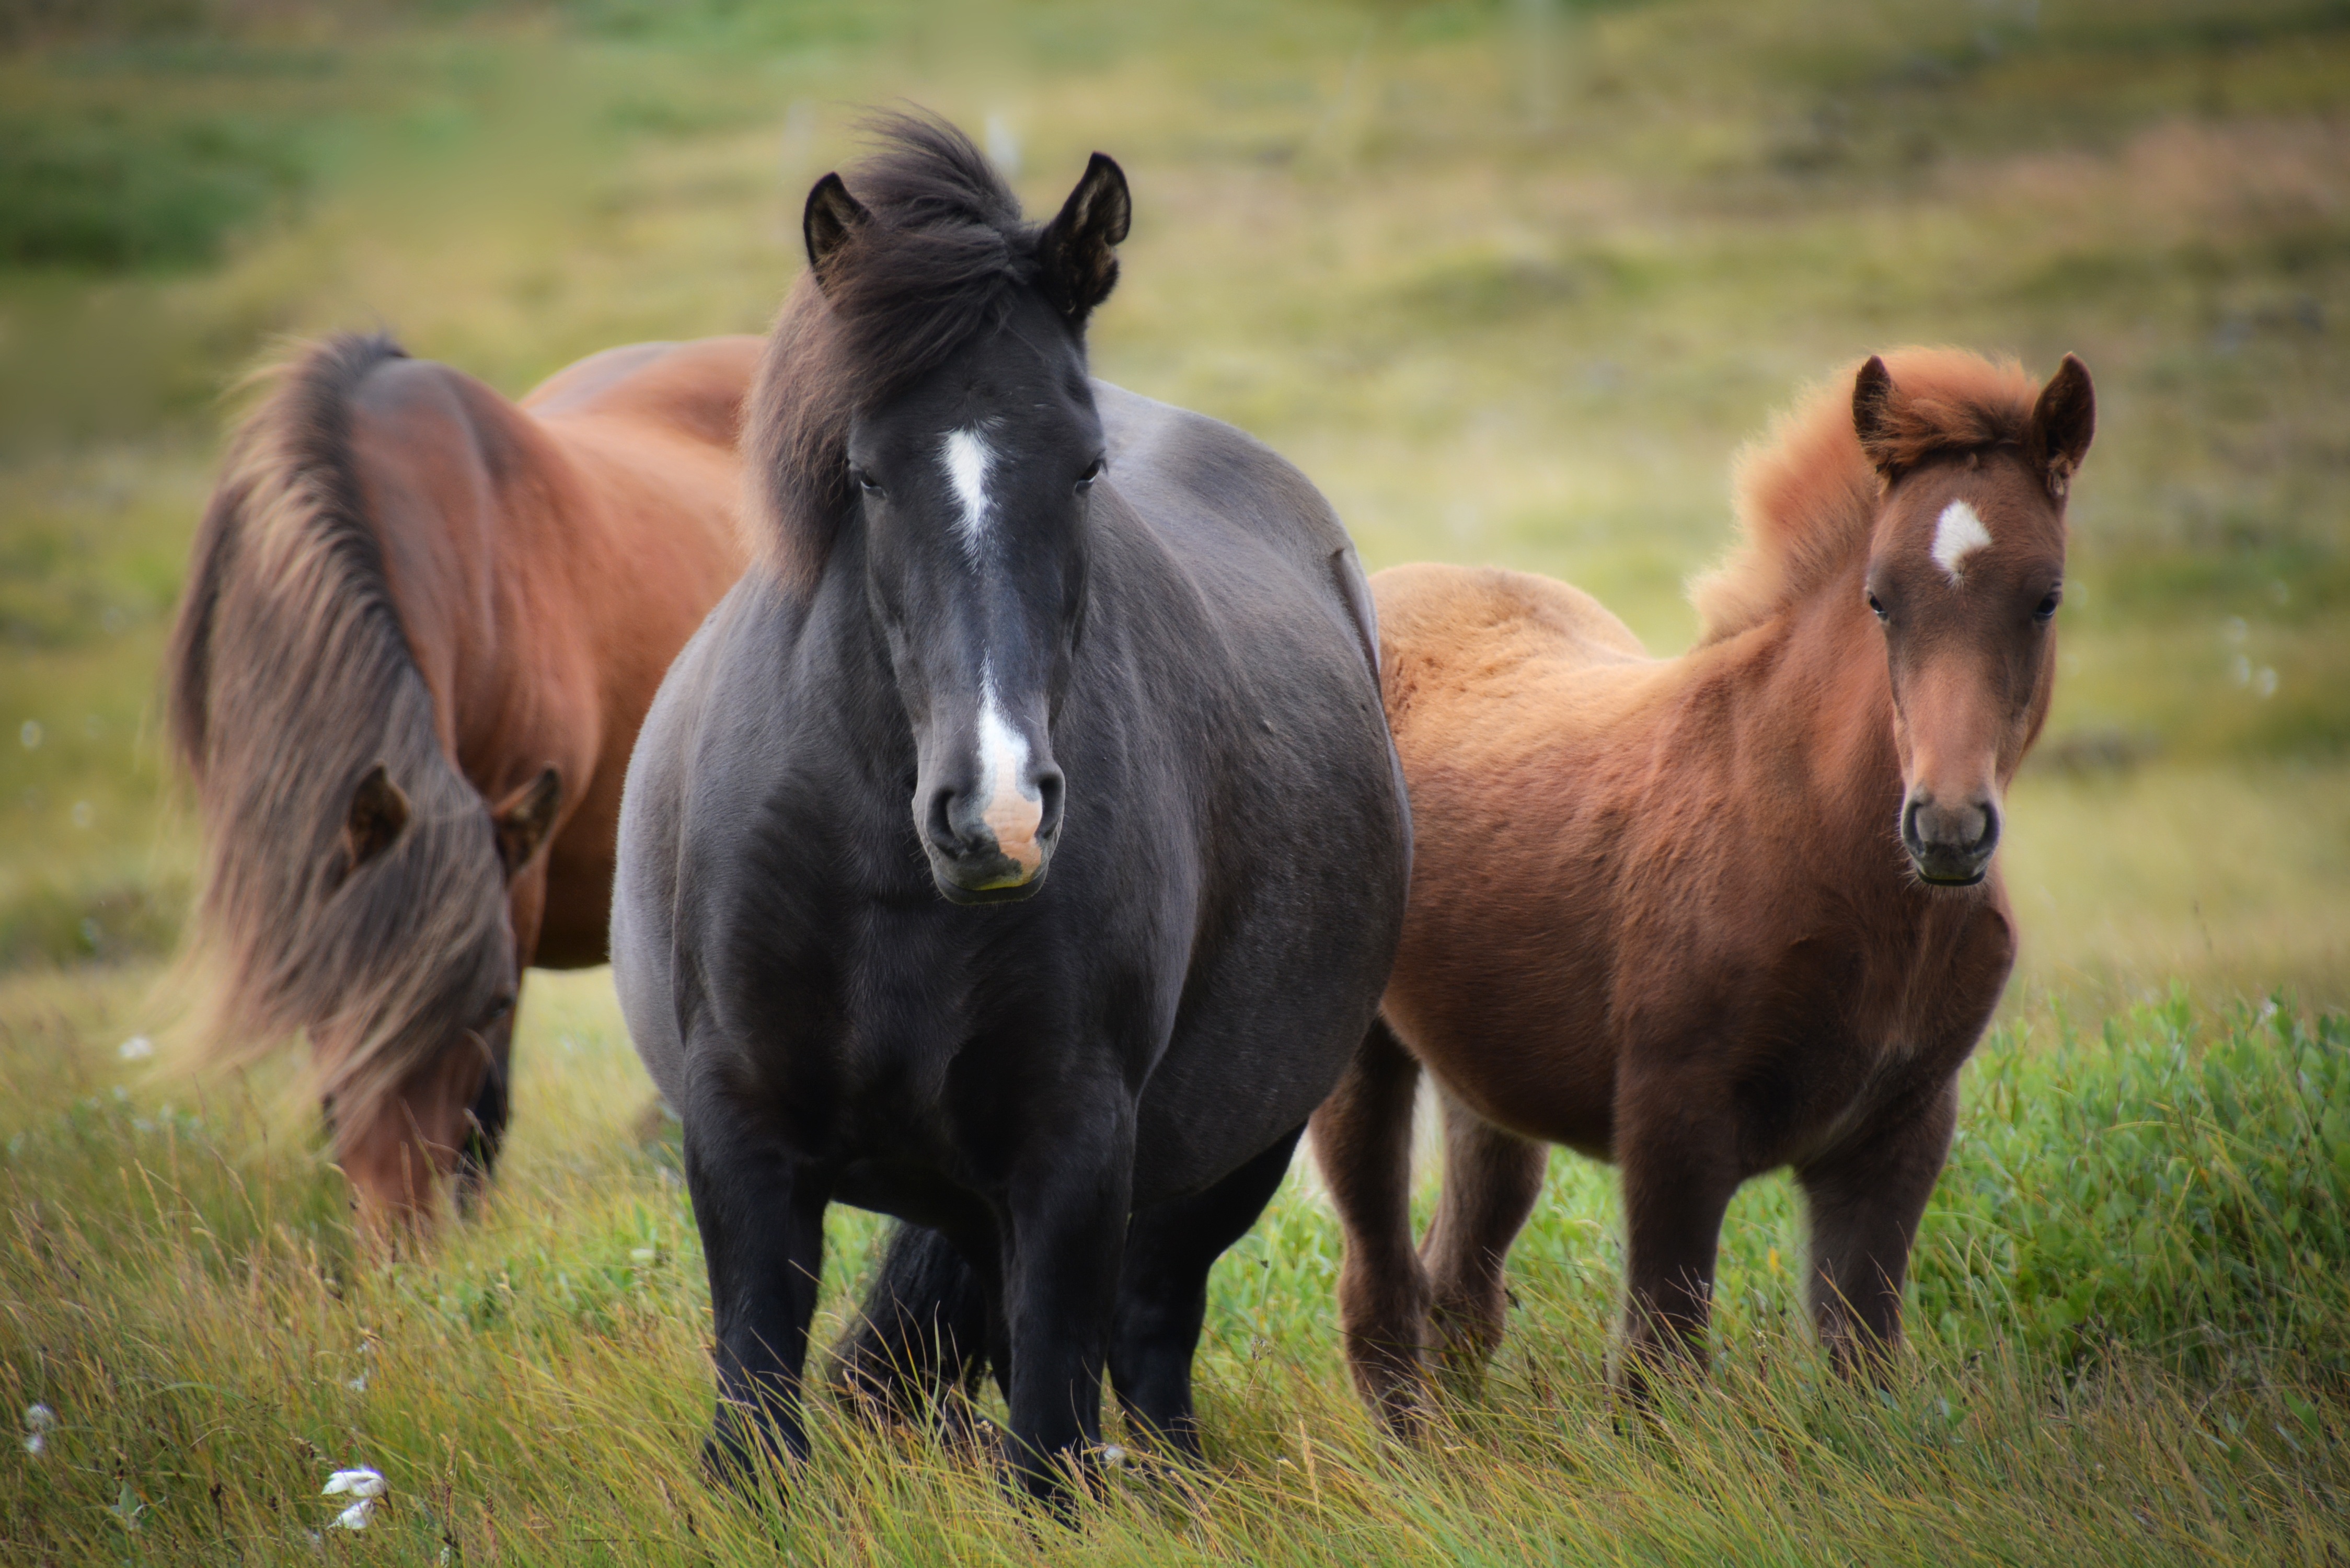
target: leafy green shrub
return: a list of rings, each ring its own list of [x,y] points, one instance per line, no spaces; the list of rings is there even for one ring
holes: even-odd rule
[[[0,123],[0,264],[109,271],[205,264],[216,258],[227,235],[301,192],[307,171],[286,135],[241,120],[223,118],[158,126],[102,117],[72,124],[20,119]]]
[[[2323,1014],[2313,1023],[2278,1007],[2199,1033],[2183,994],[2107,1023],[2096,1044],[2068,1037],[2054,1050],[2027,1051],[2012,1036],[1995,1042],[1971,1071],[1958,1140],[1930,1210],[1915,1278],[1917,1317],[1960,1346],[2003,1338],[2075,1362],[2120,1343],[2191,1366],[2216,1366],[2247,1345],[2297,1345],[2339,1370],[2350,1363],[2350,1018]]]

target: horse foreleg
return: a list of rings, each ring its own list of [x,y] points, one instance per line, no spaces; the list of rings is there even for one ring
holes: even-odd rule
[[[1035,1142],[1042,1157],[1014,1177],[1009,1196],[1010,1232],[1005,1260],[1004,1313],[1009,1332],[1011,1459],[1021,1485],[1035,1498],[1064,1505],[1069,1481],[1082,1479],[1099,1443],[1101,1387],[1129,1216],[1133,1147],[1132,1114],[1120,1085],[1118,1104],[1076,1113]]]
[[[1138,1212],[1129,1226],[1109,1356],[1110,1379],[1137,1436],[1193,1460],[1201,1457],[1191,1389],[1191,1367],[1205,1314],[1209,1273],[1215,1261],[1249,1230],[1280,1185],[1304,1127],[1300,1127],[1208,1189]]]
[[[1859,1359],[1879,1359],[1899,1345],[1905,1272],[1918,1225],[1947,1156],[1957,1112],[1956,1076],[1932,1089],[1914,1108],[1872,1125],[1854,1142],[1796,1171],[1807,1199],[1813,1251],[1811,1304],[1816,1327],[1842,1371],[1852,1372]]]
[[[1709,1362],[1707,1338],[1720,1229],[1740,1178],[1729,1159],[1737,1134],[1732,1117],[1687,1103],[1681,1085],[1656,1080],[1644,1085],[1647,1093],[1628,1096],[1616,1130],[1627,1223],[1627,1299],[1617,1382],[1636,1397],[1645,1392],[1647,1375],[1677,1364],[1702,1367]]]
[[[1472,1388],[1504,1335],[1508,1300],[1503,1266],[1510,1248],[1539,1197],[1547,1165],[1548,1146],[1494,1127],[1447,1094],[1443,1098],[1446,1136],[1446,1163],[1440,1207],[1419,1253],[1433,1283],[1430,1317],[1445,1372],[1465,1388]]]
[[[684,1167],[697,1224],[702,1238],[714,1320],[718,1399],[713,1429],[703,1454],[706,1466],[720,1480],[747,1487],[759,1456],[803,1460],[809,1450],[800,1407],[801,1378],[821,1262],[823,1217],[828,1196],[800,1163],[723,1090],[705,1088],[684,1109]]]
[[[1421,1067],[1381,1020],[1375,1020],[1339,1082],[1310,1121],[1314,1151],[1345,1233],[1345,1257],[1338,1290],[1341,1324],[1350,1370],[1360,1396],[1392,1434],[1415,1437],[1427,1417],[1423,1355],[1430,1299],[1430,1284],[1410,1232],[1411,1116]]]

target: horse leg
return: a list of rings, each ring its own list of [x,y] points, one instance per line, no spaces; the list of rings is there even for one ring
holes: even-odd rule
[[[1679,1085],[1653,1082],[1619,1115],[1617,1142],[1627,1221],[1627,1296],[1618,1384],[1636,1397],[1644,1392],[1648,1374],[1677,1363],[1701,1368],[1710,1360],[1706,1341],[1721,1225],[1740,1178],[1726,1158],[1735,1143],[1735,1124],[1727,1115],[1710,1116],[1672,1097]]]
[[[1867,1129],[1859,1139],[1796,1171],[1807,1199],[1813,1251],[1811,1304],[1814,1322],[1840,1370],[1850,1373],[1862,1358],[1880,1362],[1900,1341],[1903,1289],[1908,1261],[1919,1219],[1944,1164],[1957,1115],[1956,1076],[1939,1085],[1910,1111]]]
[[[1446,1164],[1440,1210],[1419,1252],[1433,1283],[1431,1318],[1440,1356],[1450,1377],[1471,1388],[1503,1336],[1508,1303],[1503,1265],[1511,1244],[1533,1210],[1545,1175],[1549,1147],[1494,1127],[1448,1094],[1443,1098],[1446,1136]]]
[[[758,1454],[803,1460],[809,1449],[799,1407],[801,1376],[822,1257],[822,1220],[828,1196],[808,1171],[722,1089],[698,1094],[684,1114],[684,1167],[695,1216],[703,1243],[714,1317],[718,1397],[712,1433],[704,1449],[705,1468],[733,1486],[748,1486]]]
[[[1015,1174],[1010,1192],[1003,1310],[1009,1332],[1011,1451],[1018,1480],[1033,1498],[1063,1505],[1069,1480],[1083,1477],[1088,1455],[1099,1446],[1101,1387],[1128,1221],[1133,1150],[1132,1111],[1119,1085],[1117,1102],[1078,1110],[1036,1141],[1043,1158]]]
[[[1375,1020],[1332,1093],[1310,1120],[1313,1148],[1345,1233],[1345,1256],[1338,1293],[1341,1323],[1350,1370],[1360,1396],[1390,1432],[1399,1437],[1415,1436],[1427,1416],[1422,1360],[1430,1296],[1428,1278],[1413,1242],[1410,1210],[1411,1116],[1421,1067],[1381,1020]]]
[[[1000,1250],[992,1241],[986,1253],[958,1247],[941,1231],[903,1222],[893,1231],[882,1263],[855,1320],[831,1352],[828,1382],[862,1407],[909,1423],[926,1408],[937,1407],[958,1385],[969,1389],[985,1371],[997,1332],[991,1302],[1001,1287],[993,1274]],[[985,1275],[969,1260],[983,1256],[990,1269]]]
[[[1215,1261],[1250,1229],[1280,1185],[1304,1128],[1303,1125],[1204,1191],[1154,1206],[1135,1215],[1129,1226],[1109,1354],[1110,1378],[1132,1428],[1141,1438],[1191,1460],[1201,1458],[1191,1390],[1191,1366],[1205,1315],[1209,1273]]]

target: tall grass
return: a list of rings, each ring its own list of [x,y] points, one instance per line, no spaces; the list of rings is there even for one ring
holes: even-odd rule
[[[702,1258],[674,1158],[598,976],[549,988],[523,1051],[516,1147],[490,1212],[421,1256],[362,1259],[306,1117],[274,1108],[270,1085],[151,1079],[115,1054],[137,977],[12,981],[0,994],[0,1400],[57,1412],[43,1454],[0,1452],[0,1556],[22,1562],[426,1562],[502,1563],[995,1560],[1099,1563],[2323,1561],[2347,1549],[2350,1258],[2340,1108],[2350,1020],[2280,1011],[2199,1027],[2180,1000],[2043,1049],[2003,1033],[1969,1075],[1961,1137],[1923,1231],[1912,1309],[1917,1345],[1884,1389],[1844,1383],[1826,1369],[1795,1313],[1800,1249],[1783,1185],[1747,1193],[1726,1232],[1718,1370],[1633,1415],[1607,1392],[1603,1362],[1617,1279],[1608,1177],[1563,1155],[1514,1264],[1512,1335],[1481,1397],[1458,1403],[1431,1443],[1405,1451],[1372,1434],[1344,1382],[1332,1330],[1336,1226],[1301,1175],[1216,1272],[1200,1380],[1211,1459],[1196,1472],[1130,1459],[1067,1532],[1009,1502],[990,1456],[917,1433],[866,1431],[817,1400],[816,1458],[753,1506],[705,1488],[694,1467],[711,1386]],[[820,1331],[836,1331],[880,1233],[872,1216],[835,1211]],[[318,1495],[329,1469],[362,1462],[390,1479],[391,1501],[364,1532],[328,1529],[343,1501]]]

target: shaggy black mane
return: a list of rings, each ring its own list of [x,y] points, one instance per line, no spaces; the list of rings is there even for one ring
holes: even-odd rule
[[[744,433],[755,496],[767,513],[758,543],[768,564],[785,582],[806,587],[820,569],[848,499],[844,447],[850,421],[935,369],[973,337],[1003,325],[1023,292],[1040,289],[1039,226],[1025,223],[1015,197],[981,151],[953,126],[924,115],[877,115],[866,127],[876,153],[843,173],[845,183],[871,217],[827,260],[823,287],[803,274],[779,314],[745,418]]]

